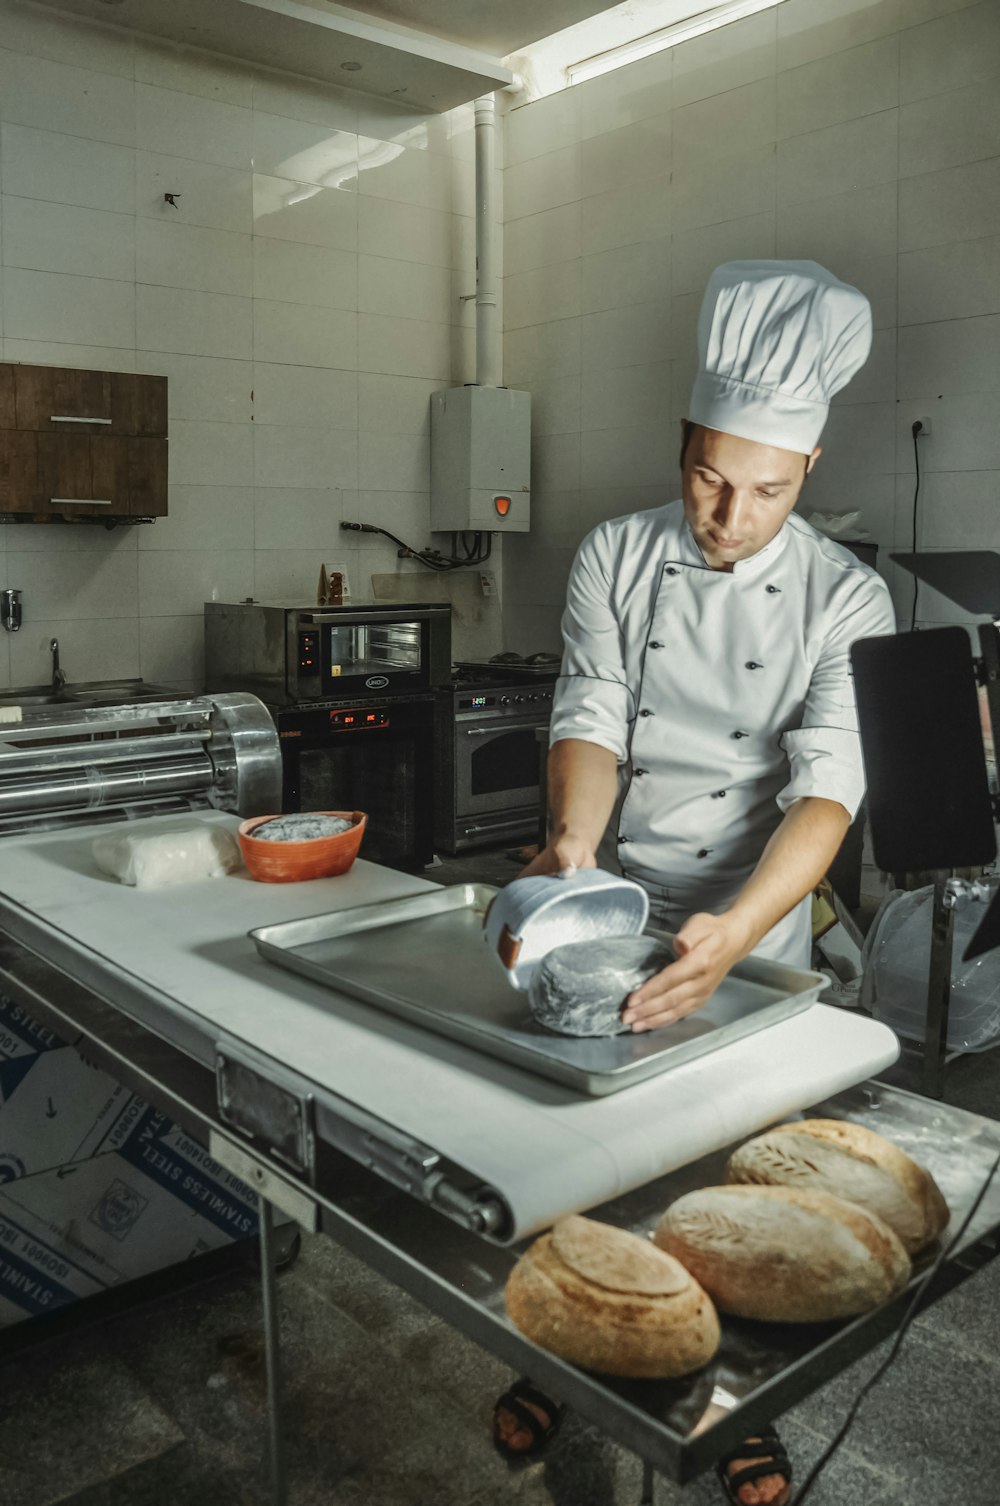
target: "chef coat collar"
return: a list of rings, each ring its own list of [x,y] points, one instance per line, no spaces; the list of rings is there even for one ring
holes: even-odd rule
[[[788,528],[786,523],[766,546],[748,559],[736,561],[732,572],[713,572],[749,578],[772,565],[784,551],[788,541]],[[700,549],[685,518],[682,529],[681,540],[682,562],[705,569],[711,569]]]

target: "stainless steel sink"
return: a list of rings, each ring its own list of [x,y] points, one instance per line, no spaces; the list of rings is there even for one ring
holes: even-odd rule
[[[42,687],[31,687],[25,689],[0,692],[0,706],[39,706],[72,703],[76,698],[70,694],[47,691]]]
[[[147,684],[140,679],[114,681],[82,682],[65,686],[62,690],[56,691],[49,685],[34,685],[0,691],[0,707],[18,706],[29,707],[117,704],[160,697],[165,698],[175,696],[179,693]]]

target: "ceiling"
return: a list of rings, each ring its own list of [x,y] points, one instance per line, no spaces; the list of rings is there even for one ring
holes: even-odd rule
[[[513,74],[499,59],[538,39],[608,9],[607,0],[361,0],[349,7],[327,0],[38,0],[49,8],[275,68],[440,112],[512,83]]]
[[[615,0],[574,0],[356,0],[355,8],[375,17],[405,25],[502,57],[515,52],[535,41],[609,9]]]

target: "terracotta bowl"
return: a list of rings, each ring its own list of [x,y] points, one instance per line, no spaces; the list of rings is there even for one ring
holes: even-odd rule
[[[238,827],[238,840],[247,869],[254,879],[265,882],[296,882],[339,875],[348,871],[357,857],[367,822],[367,814],[359,811],[317,811],[304,814],[338,817],[354,823],[348,830],[330,836],[298,841],[270,841],[254,837],[253,830],[275,817],[267,815],[246,819]]]

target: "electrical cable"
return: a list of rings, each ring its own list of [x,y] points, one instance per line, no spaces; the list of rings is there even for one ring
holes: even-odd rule
[[[414,549],[388,530],[379,526],[356,522],[342,521],[340,527],[344,530],[382,534],[398,546],[401,557],[414,559],[427,568],[441,572],[482,564],[490,558],[492,549],[492,534],[487,531],[477,531],[472,534],[473,544],[468,546],[462,534],[462,547],[465,552],[465,558],[458,556],[458,533],[452,532],[452,554],[448,556],[442,555],[436,550],[421,551]]]
[[[920,464],[919,459],[918,436],[924,427],[920,419],[914,421],[911,427],[916,470],[916,482],[913,500],[912,527],[912,547],[913,553],[917,553],[917,506],[920,488]],[[919,586],[919,578],[914,574],[913,597],[911,615],[910,631],[915,631],[916,614]]]
[[[1000,1154],[998,1154],[969,1210],[955,1234],[944,1245],[916,1287],[887,1356],[860,1390],[837,1433],[805,1479],[799,1491],[790,1502],[788,1506],[803,1506],[816,1480],[847,1436],[867,1395],[886,1373],[896,1358],[911,1324],[920,1309],[924,1297],[949,1256],[961,1240],[982,1203],[1000,1166]]]

